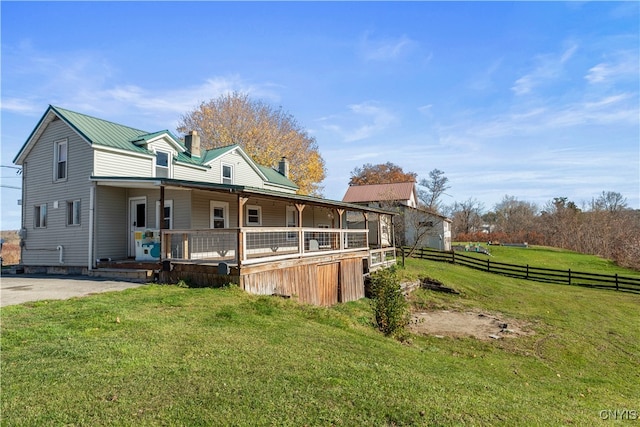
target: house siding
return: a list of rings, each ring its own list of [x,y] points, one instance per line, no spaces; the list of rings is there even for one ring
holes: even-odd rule
[[[222,164],[228,164],[233,166],[233,184],[238,185],[249,186],[259,188],[263,188],[263,184],[264,182],[260,176],[247,162],[242,156],[235,151],[231,151],[214,160],[210,163],[211,169],[208,173],[208,177],[207,181],[221,183]]]
[[[56,265],[77,266],[86,265],[88,245],[89,201],[90,190],[87,184],[87,178],[91,172],[93,164],[92,150],[87,142],[60,120],[50,122],[25,159],[23,173],[23,188],[25,189],[23,197],[24,221],[23,225],[27,232],[22,253],[22,264],[27,265]],[[56,183],[53,178],[54,168],[54,142],[67,138],[67,179]],[[81,208],[80,225],[67,226],[67,201],[80,200]],[[34,217],[35,206],[47,204],[47,224],[45,228],[35,228]],[[60,253],[56,248],[63,246],[63,264],[59,263]]]
[[[137,155],[128,154],[124,154],[96,149],[94,152],[94,157],[95,167],[93,173],[96,176],[108,176],[127,177],[132,176],[147,177],[151,177],[153,172],[153,158],[144,158]]]
[[[96,258],[109,258],[118,259],[127,257],[128,245],[128,207],[127,190],[123,188],[98,186],[96,192],[95,242],[95,252]]]

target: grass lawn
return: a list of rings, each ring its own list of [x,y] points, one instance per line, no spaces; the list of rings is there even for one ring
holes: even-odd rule
[[[237,289],[194,289],[157,285],[69,300],[31,303],[2,308],[1,401],[2,425],[323,425],[612,425],[612,417],[604,421],[600,411],[640,411],[640,339],[640,295],[523,281],[441,263],[411,259],[402,273],[409,275],[427,274],[462,292],[459,296],[418,290],[411,299],[420,308],[498,312],[527,324],[533,335],[485,342],[470,338],[412,337],[408,344],[386,338],[371,327],[371,313],[367,300],[326,308],[312,307],[273,297],[250,296]]]
[[[480,245],[485,248],[492,254],[491,258],[484,254],[471,251],[459,253],[483,259],[489,258],[492,262],[497,262],[535,267],[577,271],[611,275],[617,274],[629,277],[640,277],[640,272],[616,265],[613,261],[593,255],[588,255],[557,248],[541,246],[530,246],[526,248],[503,246],[489,246],[485,243]]]

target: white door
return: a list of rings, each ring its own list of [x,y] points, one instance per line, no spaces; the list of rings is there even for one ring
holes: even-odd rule
[[[147,228],[146,221],[147,217],[146,210],[146,198],[142,197],[142,198],[130,198],[129,215],[129,252],[128,257],[135,257],[136,253],[135,236],[136,232],[143,232]]]

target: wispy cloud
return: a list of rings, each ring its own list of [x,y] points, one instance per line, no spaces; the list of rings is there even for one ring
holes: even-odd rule
[[[98,53],[84,51],[68,52],[52,55],[37,51],[28,43],[23,46],[21,51],[9,53],[19,58],[20,67],[11,70],[13,80],[20,80],[21,76],[27,76],[33,81],[39,81],[39,88],[33,88],[28,97],[21,98],[17,91],[5,90],[0,109],[6,112],[28,115],[40,115],[47,104],[53,104],[115,119],[128,116],[153,117],[146,121],[152,126],[166,127],[171,124],[175,125],[181,115],[197,107],[200,103],[234,91],[246,93],[253,97],[277,103],[280,99],[274,85],[267,83],[256,84],[247,81],[239,75],[213,76],[195,85],[158,90],[124,81],[120,76],[123,72]]]
[[[629,51],[619,52],[613,55],[606,61],[597,64],[589,69],[588,73],[585,75],[585,79],[592,84],[609,84],[613,83],[619,79],[637,78],[640,71],[640,65],[637,50],[635,51]]]
[[[565,63],[570,60],[578,49],[578,45],[572,44],[562,52],[558,54],[549,54],[539,55],[534,58],[535,65],[532,71],[517,79],[511,89],[517,96],[525,95],[531,93],[533,89],[545,82],[553,80],[561,76]]]
[[[361,56],[368,61],[388,61],[395,60],[409,53],[418,45],[416,41],[405,35],[397,37],[389,37],[377,38],[371,33],[367,32],[362,37],[359,46]]]
[[[348,112],[340,115],[335,115],[321,119],[324,123],[323,128],[339,134],[345,142],[352,142],[367,139],[384,131],[398,121],[396,116],[389,110],[372,101],[368,101],[357,104],[348,105]]]

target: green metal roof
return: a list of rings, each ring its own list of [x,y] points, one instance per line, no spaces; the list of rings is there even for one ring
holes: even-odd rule
[[[293,188],[297,189],[298,187],[297,185],[274,169],[260,165],[257,165],[258,167],[267,178],[269,182],[275,184]]]
[[[92,144],[142,153],[150,153],[146,148],[133,144],[132,141],[149,134],[149,132],[118,124],[61,108],[59,107],[51,106],[49,107],[70,126],[79,133]]]
[[[52,111],[91,144],[140,153],[151,154],[140,142],[146,142],[165,133],[178,145],[183,148],[186,152],[178,152],[176,160],[184,163],[207,167],[207,163],[241,146],[237,144],[206,150],[201,157],[194,157],[186,151],[186,146],[180,139],[167,130],[150,132],[130,127],[69,110],[63,108],[50,105],[38,124],[29,137],[14,160],[14,162],[19,158],[40,126],[44,122],[48,115]],[[273,169],[259,165],[249,159],[271,183],[293,188],[298,188],[294,183]]]

